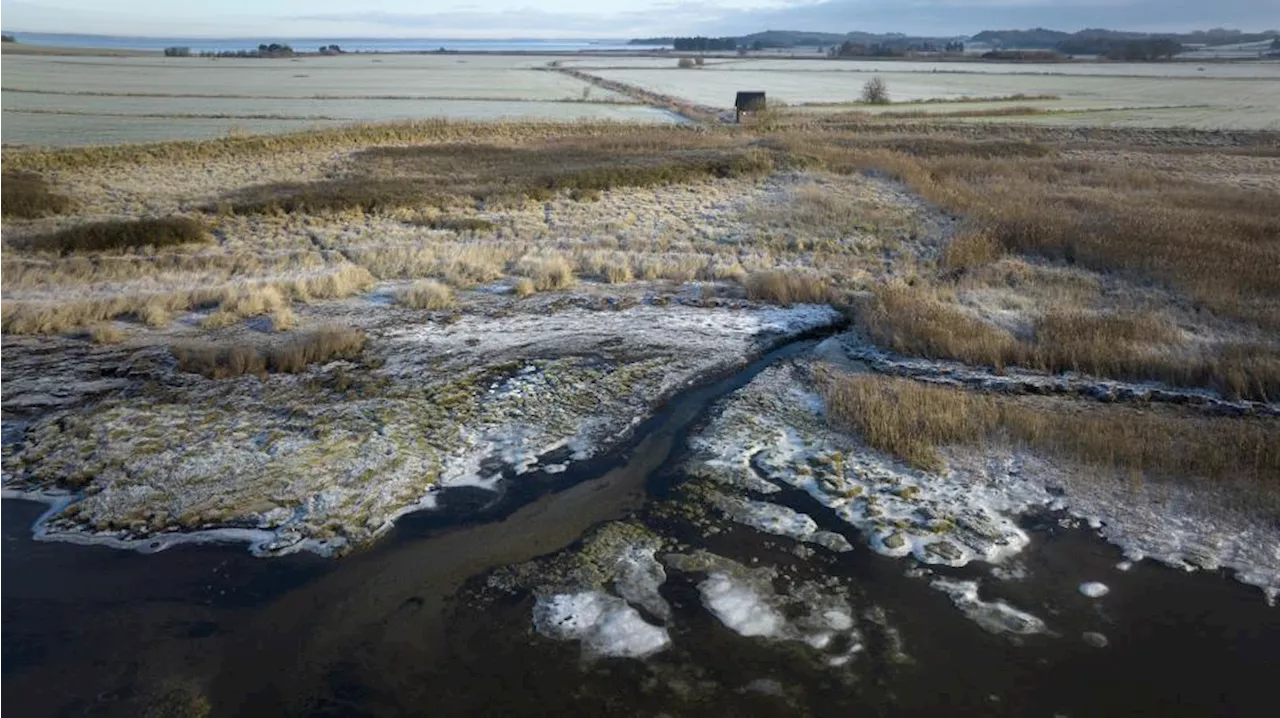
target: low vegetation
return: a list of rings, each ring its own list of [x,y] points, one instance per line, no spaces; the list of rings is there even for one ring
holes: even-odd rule
[[[269,373],[299,373],[312,365],[338,360],[351,360],[359,357],[366,342],[366,336],[362,331],[340,328],[323,328],[262,347],[245,343],[217,343],[205,342],[181,344],[170,347],[180,371],[200,374],[212,379],[226,379],[247,375],[264,376]]]
[[[758,271],[747,276],[745,282],[748,298],[756,300],[787,305],[795,303],[827,303],[833,300],[833,291],[827,279],[813,273],[779,270]]]
[[[938,448],[950,445],[981,445],[1005,441],[1062,458],[1111,469],[1145,473],[1158,477],[1176,476],[1226,481],[1244,480],[1271,487],[1280,475],[1280,421],[1272,420],[1197,417],[1111,405],[1084,405],[1069,401],[1029,402],[896,378],[850,373],[828,368],[818,374],[831,418],[843,427],[854,430],[869,445],[926,471],[941,471],[946,468]]]
[[[452,308],[457,302],[452,288],[437,281],[428,279],[418,281],[396,294],[396,301],[400,304],[414,309],[437,310]]]
[[[279,183],[247,188],[225,198],[216,208],[238,214],[339,212],[356,210],[368,213],[393,211],[404,208],[434,207],[443,210],[483,203],[551,199],[563,192],[576,199],[596,199],[600,192],[625,187],[641,187],[764,174],[774,168],[770,154],[745,147],[746,142],[719,134],[703,138],[691,136],[663,144],[650,141],[643,132],[636,135],[571,137],[517,147],[480,144],[440,144],[421,146],[373,148],[357,154],[355,174],[311,183]],[[444,228],[450,220],[438,220]]]
[[[45,179],[37,173],[18,171],[4,171],[0,181],[0,207],[5,217],[29,219],[65,213],[75,205],[70,198],[53,192]]]
[[[211,242],[212,238],[203,224],[197,220],[187,217],[176,216],[153,219],[117,220],[76,225],[53,233],[28,237],[14,243],[24,249],[43,252],[56,252],[65,255],[74,253],[114,251],[149,248],[160,248]]]
[[[1158,380],[1178,386],[1214,388],[1226,395],[1268,401],[1280,398],[1280,348],[1266,344],[1230,342],[1198,348],[1183,347],[1179,332],[1166,319],[1150,313],[1081,311],[1069,308],[1052,309],[1035,317],[1024,336],[1019,336],[980,317],[973,310],[960,305],[952,288],[891,283],[876,287],[872,298],[860,303],[855,313],[857,326],[871,341],[903,354],[954,360],[1001,369],[1013,365],[1050,372],[1077,371],[1094,375],[1139,380]]]

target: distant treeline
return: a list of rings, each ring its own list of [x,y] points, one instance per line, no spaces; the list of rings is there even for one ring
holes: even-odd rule
[[[260,44],[256,50],[214,51],[203,51],[199,53],[199,57],[228,58],[256,58],[291,57],[296,54],[293,48],[286,44],[272,43],[270,44]],[[164,48],[164,55],[168,57],[189,57],[193,54],[190,47],[176,46]],[[326,46],[320,46],[317,51],[320,55],[336,55],[346,53],[338,44],[331,44]]]
[[[1280,50],[1280,32],[1249,33],[1219,28],[1180,34],[1128,32],[1099,29],[1088,29],[1073,33],[1037,28],[1026,30],[991,30],[981,32],[971,37],[916,37],[895,33],[831,33],[773,30],[735,37],[656,37],[631,40],[632,45],[670,45],[680,51],[737,51],[803,47],[828,48],[828,54],[835,57],[893,57],[915,52],[963,52],[965,45],[982,44],[994,46],[993,51],[1005,56],[997,59],[1024,59],[1016,53],[1037,52],[1065,55],[1098,55],[1120,60],[1161,60],[1180,52],[1184,45],[1217,45],[1270,41]]]
[[[972,41],[1008,48],[1053,50],[1070,54],[1105,54],[1116,49],[1128,42],[1161,40],[1175,42],[1181,45],[1193,44],[1211,46],[1266,41],[1277,37],[1276,31],[1249,33],[1221,28],[1185,33],[1151,33],[1116,31],[1098,28],[1085,29],[1074,33],[1069,33],[1041,28],[1024,30],[996,30],[984,31],[972,37]]]
[[[912,42],[900,44],[879,43],[867,44],[847,41],[837,46],[833,46],[827,53],[832,57],[902,57],[914,53],[964,53],[965,49],[964,43],[959,41],[952,41],[939,44],[930,42]]]
[[[671,43],[676,51],[733,51],[738,49],[738,43],[736,39],[731,37],[723,37],[719,38],[697,36],[693,37],[679,37],[671,38]]]

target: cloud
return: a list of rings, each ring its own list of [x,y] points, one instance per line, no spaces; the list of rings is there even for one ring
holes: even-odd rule
[[[662,3],[653,9],[618,12],[551,12],[528,7],[503,13],[461,9],[432,13],[349,12],[305,15],[295,19],[316,22],[369,24],[409,34],[426,29],[433,33],[490,31],[491,37],[510,31],[530,36],[625,36],[685,34],[745,34],[767,29],[892,32],[948,36],[972,34],[984,29],[1047,27],[1069,31],[1090,27],[1158,31],[1188,30],[1222,26],[1261,30],[1276,20],[1259,0],[1072,0],[783,0],[766,5],[743,9],[713,4],[680,2]]]
[[[300,0],[283,0],[278,4],[238,0],[203,5],[142,0],[120,0],[111,7],[59,7],[83,0],[50,0],[54,4],[5,0],[5,29],[32,31],[146,35],[334,37],[609,38],[690,34],[737,35],[768,29],[846,32],[855,30],[941,36],[967,35],[986,29],[1045,27],[1069,31],[1095,26],[1127,30],[1175,31],[1225,26],[1249,30],[1265,30],[1275,25],[1274,0],[981,0],[712,0],[708,2],[627,0],[594,4],[589,0],[563,0],[499,11],[505,0],[459,0],[454,4],[425,4],[440,11],[393,11],[389,7],[415,7],[399,0],[312,0],[316,10],[288,10],[309,7]]]

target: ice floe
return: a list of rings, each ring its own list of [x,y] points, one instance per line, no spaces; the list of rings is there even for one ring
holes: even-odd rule
[[[1034,634],[1048,632],[1045,622],[1033,615],[1015,608],[1002,600],[984,601],[979,598],[979,589],[977,581],[968,581],[939,578],[931,581],[930,586],[947,594],[955,606],[966,616],[990,633]]]
[[[1109,587],[1102,583],[1098,582],[1083,582],[1078,587],[1079,592],[1083,595],[1090,598],[1099,598],[1108,594],[1110,591]]]
[[[837,533],[820,530],[812,517],[785,506],[763,501],[752,500],[719,492],[709,491],[707,495],[710,502],[735,521],[763,532],[789,537],[798,541],[814,543],[835,552],[850,552],[853,547],[845,537]]]
[[[553,639],[581,641],[584,658],[611,657],[642,658],[661,651],[670,644],[670,636],[665,628],[653,625],[644,620],[640,613],[623,599],[596,591],[589,591],[573,594],[559,594],[538,598],[533,611],[534,625],[539,632]]]

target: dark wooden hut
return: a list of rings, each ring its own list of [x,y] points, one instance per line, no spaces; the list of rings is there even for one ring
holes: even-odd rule
[[[762,110],[766,108],[766,92],[742,91],[736,92],[735,107],[735,121],[740,123],[743,113],[750,113]]]

